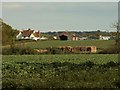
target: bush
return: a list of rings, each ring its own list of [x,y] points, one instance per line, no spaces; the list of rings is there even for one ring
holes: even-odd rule
[[[114,83],[116,87],[120,88],[120,79],[118,80]]]
[[[111,67],[115,67],[119,64],[112,61],[111,61],[107,63],[102,65],[104,68],[109,67],[107,68]]]
[[[89,61],[88,61],[83,64],[91,68],[92,67],[95,65],[93,62]]]
[[[11,48],[5,48],[2,50],[2,54],[5,55],[17,55],[30,54],[34,54],[34,52],[31,48],[25,47],[20,48],[22,47],[13,47]]]
[[[48,54],[61,54],[62,52],[59,48],[55,47],[50,47],[45,49],[49,50],[48,51],[47,55]]]
[[[120,49],[119,49],[116,47],[111,47],[113,48],[108,48],[103,50],[97,53],[102,54],[119,54],[120,50]]]

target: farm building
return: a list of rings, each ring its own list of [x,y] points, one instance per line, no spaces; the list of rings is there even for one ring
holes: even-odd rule
[[[100,35],[99,38],[101,40],[110,40],[111,37],[109,36],[104,36]]]
[[[62,32],[64,33],[61,33],[59,37],[61,41],[62,40],[68,40],[68,36],[69,36],[67,32]]]
[[[79,38],[79,40],[87,40],[89,38],[87,37],[83,37]]]
[[[80,52],[87,52],[96,53],[97,49],[96,50],[96,46],[79,46],[72,49],[74,50],[72,51],[77,52],[75,51]]]
[[[74,34],[73,33],[71,39],[74,41],[79,39],[78,35]]]
[[[21,39],[25,39],[38,40],[40,39],[40,32],[39,31],[37,32],[33,30],[29,29],[27,30],[23,30],[18,32],[20,33],[16,36],[16,39],[20,40]]]
[[[60,40],[71,40],[76,41],[74,40],[79,40],[79,36],[77,34],[73,33],[64,32],[60,34],[59,37]]]
[[[53,39],[56,40],[59,38],[57,36],[53,36]]]
[[[59,50],[60,48],[63,52],[66,51],[77,53],[96,53],[97,51],[97,50],[96,46],[78,46],[74,47],[68,46],[59,46]]]
[[[43,36],[39,39],[42,40],[48,40],[48,38]]]

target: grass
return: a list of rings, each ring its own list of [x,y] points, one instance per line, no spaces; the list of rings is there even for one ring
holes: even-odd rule
[[[64,46],[70,46],[74,47],[79,46],[96,46],[98,48],[107,48],[112,46],[115,42],[114,40],[106,40],[108,41],[104,40],[83,40],[75,41],[71,41],[67,40],[69,41],[63,41],[56,40],[52,41],[43,41],[29,42],[26,44],[24,45],[32,48],[44,48],[49,47],[53,46],[51,47]]]

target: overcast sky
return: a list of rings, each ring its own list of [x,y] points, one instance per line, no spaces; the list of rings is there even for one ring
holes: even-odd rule
[[[101,30],[112,31],[116,29],[111,28],[112,23],[116,22],[118,19],[118,3],[116,2],[25,2],[15,2],[17,3],[12,2],[8,3],[9,2],[4,2],[2,5],[2,17],[5,22],[9,24],[16,29],[22,30],[20,29],[25,29],[29,28],[38,30],[43,31],[53,31],[68,30],[66,31],[73,30],[81,31],[84,30]]]

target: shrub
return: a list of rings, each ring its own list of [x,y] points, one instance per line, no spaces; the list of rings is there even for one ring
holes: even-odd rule
[[[62,52],[59,48],[55,47],[49,47],[45,49],[49,50],[48,51],[47,55],[48,54],[61,54]]]
[[[119,79],[113,84],[117,87],[120,88],[120,79]]]
[[[92,68],[95,64],[93,63],[94,62],[88,61],[86,62],[80,65],[82,65],[82,67]]]
[[[119,50],[117,47],[113,47],[111,48],[103,49],[103,50],[98,53],[100,54],[118,54],[120,52],[120,48]]]
[[[104,68],[109,67],[113,67],[117,66],[118,63],[116,63],[112,61],[109,62],[105,64],[103,64],[103,66]]]
[[[14,47],[12,48],[5,48],[2,50],[2,54],[5,55],[17,55],[30,54],[34,54],[34,52],[31,48],[25,47],[20,48],[22,47]]]

